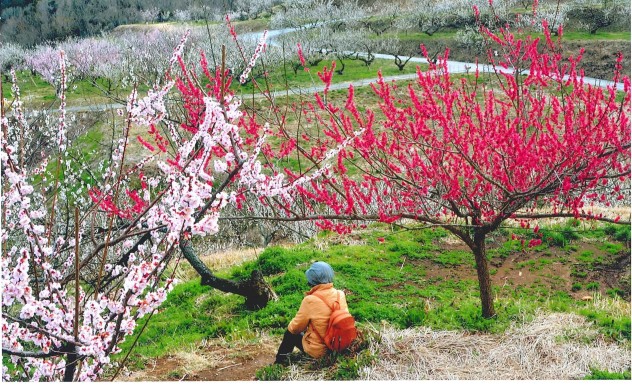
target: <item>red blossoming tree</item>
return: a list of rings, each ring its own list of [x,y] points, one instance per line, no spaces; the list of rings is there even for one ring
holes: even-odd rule
[[[559,40],[530,38],[520,39],[504,29],[497,35],[483,27],[482,32],[501,54],[497,57],[489,55],[491,74],[484,76],[477,70],[473,78],[450,76],[447,61],[448,53],[426,71],[419,71],[415,83],[408,85],[404,97],[398,88],[381,79],[372,87],[379,100],[380,113],[360,112],[355,104],[351,87],[344,109],[323,101],[328,94],[326,89],[311,110],[323,133],[334,140],[355,135],[353,131],[363,127],[364,132],[337,155],[338,162],[331,175],[297,188],[305,201],[315,212],[323,204],[329,212],[308,216],[289,208],[290,215],[317,220],[321,228],[344,232],[355,226],[350,220],[390,222],[407,219],[443,227],[462,240],[474,254],[484,318],[495,315],[485,243],[487,237],[506,220],[517,219],[525,224],[536,218],[569,217],[617,222],[620,218],[606,218],[589,210],[590,204],[608,205],[624,198],[622,189],[630,180],[630,80],[619,75],[619,64],[615,70],[614,81],[623,88],[618,92],[615,84],[601,88],[587,83],[578,67],[582,54],[562,60]],[[542,241],[536,238],[528,243],[530,247]],[[327,81],[327,73],[318,75]]]

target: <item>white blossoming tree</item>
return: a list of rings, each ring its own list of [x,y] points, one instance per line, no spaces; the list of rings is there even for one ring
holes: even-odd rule
[[[174,284],[174,274],[183,255],[200,274],[203,284],[245,296],[247,307],[263,307],[273,295],[260,276],[244,282],[235,282],[218,278],[195,256],[190,239],[218,233],[221,211],[229,205],[239,208],[254,197],[261,201],[273,199],[291,203],[294,188],[328,172],[327,164],[351,139],[344,138],[329,144],[331,149],[313,156],[316,166],[299,174],[286,175],[275,168],[270,160],[279,157],[266,143],[266,137],[277,136],[283,152],[289,153],[297,147],[284,128],[262,123],[252,112],[247,115],[229,89],[231,78],[224,62],[215,68],[210,68],[203,53],[200,63],[205,79],[198,79],[181,58],[186,34],[171,57],[163,86],[157,86],[141,99],[134,91],[129,97],[126,110],[119,110],[123,124],[121,135],[113,143],[110,157],[102,169],[86,170],[77,167],[68,133],[65,96],[66,66],[65,53],[60,52],[59,96],[61,101],[55,125],[43,130],[43,135],[55,144],[55,151],[43,156],[44,161],[35,168],[25,162],[24,143],[33,135],[15,81],[13,87],[14,101],[1,105],[2,219],[2,265],[1,269],[3,378],[9,380],[55,381],[88,381],[97,379],[111,363],[111,355],[120,352],[120,343],[135,330],[141,318],[147,324]],[[244,83],[256,59],[266,49],[262,38],[240,79]],[[145,153],[141,160],[130,155],[134,142],[138,142]],[[143,134],[132,137],[130,131],[144,129]]]

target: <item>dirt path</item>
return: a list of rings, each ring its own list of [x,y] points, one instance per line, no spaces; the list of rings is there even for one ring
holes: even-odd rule
[[[274,362],[278,339],[265,336],[254,342],[221,342],[217,340],[210,342],[202,342],[199,346],[189,348],[164,357],[159,358],[147,364],[145,369],[117,377],[115,381],[119,382],[140,381],[253,381],[257,370]]]

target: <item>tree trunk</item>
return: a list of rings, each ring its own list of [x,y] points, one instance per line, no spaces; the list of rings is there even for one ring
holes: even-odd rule
[[[65,349],[69,350],[66,359],[66,363],[64,375],[63,382],[73,382],[74,377],[77,365],[77,361],[78,357],[76,351],[76,346],[72,345]]]
[[[399,70],[399,71],[403,71],[404,69],[404,68],[412,57],[412,53],[405,61],[401,59],[398,55],[394,55],[393,54],[395,63]]]
[[[342,66],[340,69],[336,70],[336,73],[342,76],[344,72],[345,66],[345,65],[344,61],[340,58],[338,58]]]
[[[248,309],[259,309],[265,307],[270,300],[276,300],[279,298],[274,291],[264,280],[260,271],[254,270],[249,279],[241,281],[234,281],[217,277],[211,271],[197,256],[194,251],[191,242],[187,240],[180,243],[180,248],[183,254],[186,259],[201,277],[201,284],[209,286],[224,292],[232,293],[243,296],[247,299],[245,304]]]
[[[488,264],[486,257],[485,240],[485,233],[475,231],[474,236],[474,241],[475,247],[473,251],[475,259],[479,285],[482,308],[482,313],[483,317],[488,318],[495,316],[495,312],[493,302],[493,297],[491,285],[491,281]]]

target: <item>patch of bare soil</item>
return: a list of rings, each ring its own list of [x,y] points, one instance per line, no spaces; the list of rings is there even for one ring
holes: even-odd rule
[[[514,288],[538,285],[543,286],[549,290],[566,292],[576,299],[588,299],[597,291],[603,295],[612,289],[619,289],[623,298],[630,301],[630,250],[625,250],[614,256],[599,248],[589,241],[574,241],[575,250],[567,250],[557,247],[551,247],[543,251],[527,250],[512,253],[503,258],[495,258],[490,261],[490,270],[492,274],[492,284],[496,286]],[[454,266],[445,266],[429,260],[416,260],[414,264],[423,267],[426,273],[426,278],[432,280],[477,280],[476,269],[472,266],[466,265]],[[442,250],[459,251],[470,253],[469,249],[463,242],[454,242],[446,243],[441,241],[439,246]],[[581,254],[589,255],[603,262],[592,266],[580,259]],[[581,289],[573,290],[573,284],[581,284]],[[586,288],[589,283],[593,285]]]
[[[619,294],[626,300],[630,302],[631,296],[631,273],[630,269],[631,265],[631,258],[630,251],[624,251],[614,258],[602,264],[597,265],[594,270],[587,272],[586,282],[597,282],[603,284],[602,286],[608,288],[618,288],[623,292]]]
[[[256,370],[274,362],[276,350],[261,351],[261,348],[250,348],[245,351],[240,352],[239,358],[227,358],[226,364],[220,367],[218,366],[208,368],[193,374],[185,380],[200,381],[214,381],[218,380],[227,381],[234,381],[255,380],[255,374]],[[225,357],[227,353],[217,352],[216,355],[221,355]],[[228,351],[229,357],[231,353]]]
[[[274,362],[277,346],[281,342],[269,337],[263,337],[256,342],[223,342],[219,340],[208,341],[188,351],[184,351],[156,359],[143,370],[137,371],[117,378],[116,381],[124,382],[131,381],[254,381],[256,370]]]

